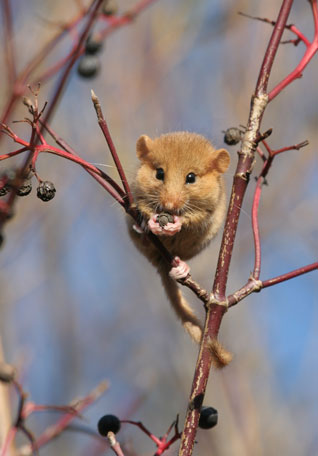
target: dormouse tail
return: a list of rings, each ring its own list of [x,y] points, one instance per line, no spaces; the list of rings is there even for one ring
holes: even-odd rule
[[[165,269],[159,270],[166,293],[173,308],[178,317],[181,321],[184,328],[188,333],[194,342],[199,344],[201,341],[203,330],[201,323],[184,297],[175,280],[170,277]],[[215,368],[219,369],[224,367],[232,361],[232,354],[225,349],[216,339],[208,340],[208,347],[212,357],[212,363]]]
[[[201,323],[194,313],[192,309],[184,297],[175,280],[168,276],[168,272],[164,269],[159,270],[164,288],[171,304],[176,314],[181,321],[184,328],[195,342],[199,344],[201,340],[202,334],[202,325]]]

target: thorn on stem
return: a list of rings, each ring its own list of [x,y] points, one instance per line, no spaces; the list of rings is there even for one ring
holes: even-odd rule
[[[255,16],[250,15],[246,13],[239,11],[238,14],[244,17],[254,20],[256,20],[267,23],[273,26],[277,23],[276,22],[272,20],[266,19],[268,18],[263,18]]]
[[[262,134],[259,135],[256,141],[257,141],[257,145],[260,141],[261,142],[268,138],[272,133],[273,129],[271,128],[269,129]]]

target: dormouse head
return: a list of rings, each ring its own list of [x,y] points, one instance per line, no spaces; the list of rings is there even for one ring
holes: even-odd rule
[[[153,140],[144,134],[137,140],[137,155],[141,163],[137,173],[137,196],[147,200],[153,212],[167,211],[174,214],[184,214],[209,207],[212,211],[217,203],[223,188],[221,176],[228,168],[230,160],[229,153],[224,149],[216,150],[208,140],[202,136],[194,133],[184,132],[176,132],[163,135]]]

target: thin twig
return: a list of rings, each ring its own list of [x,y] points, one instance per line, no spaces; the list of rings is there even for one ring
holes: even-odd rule
[[[286,24],[284,29],[287,29],[294,33],[297,37],[297,39],[295,40],[290,40],[282,41],[279,43],[284,44],[290,42],[296,45],[300,42],[303,41],[306,46],[310,45],[310,41],[304,36],[294,24]],[[238,12],[238,14],[244,17],[255,20],[259,21],[275,26],[276,22],[267,18],[257,17],[259,16],[253,16],[242,12]]]
[[[318,49],[318,7],[317,0],[311,0],[310,2],[312,9],[313,14],[315,31],[314,32],[314,38],[312,42],[307,44],[305,53],[301,60],[294,70],[289,74],[278,84],[270,91],[269,95],[269,101],[273,100],[283,89],[294,81],[298,78],[302,77],[302,73],[305,68],[309,63],[317,51]]]
[[[275,285],[284,281],[292,279],[304,274],[318,269],[318,262],[316,262],[311,264],[294,270],[288,273],[286,273],[276,277],[262,281],[262,288],[264,288]]]
[[[258,210],[259,204],[262,188],[262,177],[259,177],[257,181],[253,200],[252,209],[252,227],[254,242],[254,250],[255,254],[253,274],[253,279],[258,280],[260,276],[261,264],[261,248],[259,228],[258,217]]]
[[[101,173],[99,175],[90,170],[85,168],[90,175],[102,185],[104,181],[110,184],[122,199],[126,198],[125,197],[125,193],[117,183],[109,176],[97,167],[95,168]],[[73,148],[67,144],[65,140],[59,136],[57,134],[52,128],[40,120],[41,125],[43,125],[46,130],[59,146],[67,152],[72,155],[79,157]],[[106,190],[109,188],[107,186]]]
[[[107,435],[107,439],[111,448],[116,455],[119,456],[124,456],[124,453],[123,453],[119,443],[116,439],[115,435],[114,433],[110,431]]]
[[[98,13],[102,0],[96,0],[95,5],[92,9],[91,13],[89,17],[85,28],[81,35],[77,45],[77,50],[74,55],[70,60],[59,80],[57,84],[50,102],[44,120],[44,124],[48,123],[50,119],[53,114],[54,110],[57,105],[70,73],[82,46],[86,39],[92,26],[96,20]],[[29,168],[32,158],[32,152],[30,152],[22,165],[19,175],[23,176]],[[12,207],[16,198],[16,193],[11,191],[8,199],[7,203],[10,208]],[[6,221],[7,217],[3,216],[0,211],[0,230],[2,229],[3,225]]]
[[[24,445],[20,450],[20,454],[28,454],[28,452],[32,451],[35,447],[40,448],[62,433],[66,427],[70,424],[79,413],[97,400],[108,388],[108,382],[101,382],[97,387],[92,390],[89,394],[75,403],[71,403],[70,406],[78,413],[67,413],[63,416],[54,424],[48,427],[35,441],[33,445]]]
[[[109,131],[109,129],[103,114],[100,103],[96,95],[92,89],[91,96],[93,103],[97,116],[98,122],[106,140],[113,159],[127,196],[127,201],[128,207],[132,205],[133,200],[130,188],[116,149]]]
[[[6,63],[5,68],[7,68],[7,75],[9,84],[16,80],[16,60],[14,44],[13,29],[12,11],[11,4],[11,0],[2,0],[1,5],[2,3],[2,13],[4,25],[4,33],[3,42],[5,46],[5,53]]]

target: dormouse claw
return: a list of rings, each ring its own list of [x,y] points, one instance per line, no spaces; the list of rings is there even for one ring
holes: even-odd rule
[[[133,230],[139,234],[142,234],[143,233],[143,229],[138,225],[137,224],[133,224],[132,226]]]
[[[174,260],[177,265],[178,266],[173,267],[169,272],[169,276],[176,280],[178,280],[186,278],[190,272],[190,268],[188,264],[180,259],[179,257],[175,257]]]

